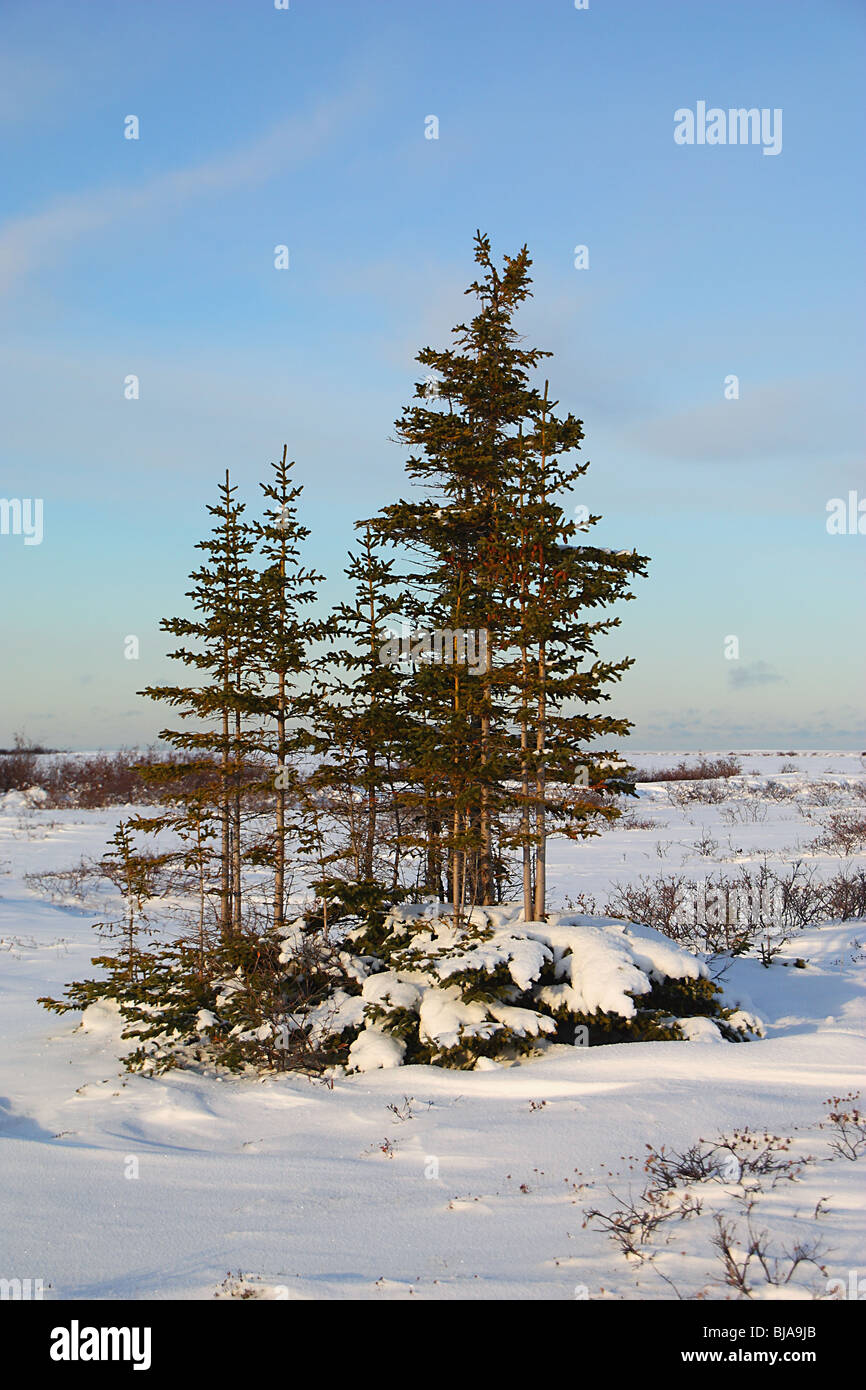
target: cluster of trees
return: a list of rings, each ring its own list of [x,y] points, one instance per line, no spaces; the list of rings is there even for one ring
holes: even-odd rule
[[[602,660],[597,641],[620,622],[607,611],[647,569],[645,556],[583,544],[582,532],[566,511],[588,463],[577,461],[583,427],[532,381],[545,352],[524,346],[513,317],[531,291],[527,248],[496,266],[487,236],[476,235],[475,313],[443,351],[426,348],[416,358],[427,374],[396,425],[415,492],[357,523],[358,543],[348,562],[349,597],[324,617],[317,602],[323,577],[304,562],[298,486],[285,448],[262,492],[262,515],[251,520],[227,474],[210,512],[214,523],[190,582],[191,616],[164,620],[187,681],[144,690],[178,716],[159,736],[181,755],[146,768],[158,809],[121,825],[114,851],[132,908],[123,928],[126,954],[101,958],[123,988],[142,987],[147,998],[179,974],[175,956],[160,976],[152,955],[136,957],[136,919],[177,873],[197,903],[182,945],[201,982],[244,969],[269,932],[279,941],[301,884],[317,895],[305,920],[320,933],[347,914],[369,921],[400,900],[443,900],[459,923],[477,906],[522,898],[524,921],[545,920],[547,842],[552,833],[587,837],[618,815],[616,795],[633,789],[608,742],[628,732],[628,721],[599,712],[631,660]],[[305,966],[303,990],[329,987],[340,962],[319,955]],[[394,652],[395,614],[413,636]],[[139,847],[156,833],[159,852]],[[461,637],[474,633],[473,660]]]

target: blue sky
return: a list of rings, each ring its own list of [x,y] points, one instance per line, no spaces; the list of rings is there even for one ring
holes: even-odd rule
[[[536,291],[521,317],[526,339],[555,353],[547,368],[555,396],[584,420],[589,471],[573,501],[602,514],[597,543],[635,546],[654,560],[604,653],[637,658],[610,708],[635,721],[632,748],[863,747],[863,536],[826,533],[827,500],[866,491],[863,451],[863,86],[866,9],[854,0],[730,0],[726,5],[566,0],[294,0],[286,11],[265,0],[152,0],[147,4],[5,1],[0,18],[0,420],[0,497],[44,499],[43,544],[1,534],[0,745],[18,730],[55,745],[77,748],[148,742],[168,719],[134,691],[171,673],[159,618],[179,612],[217,483],[227,466],[250,501],[285,441],[303,484],[310,557],[329,575],[328,598],[337,599],[353,522],[406,491],[393,425],[421,373],[413,356],[422,345],[442,346],[465,311],[475,228],[487,230],[499,255],[529,243]],[[676,145],[673,112],[698,105],[782,109],[782,152],[772,157],[753,145]],[[275,245],[289,245],[290,270],[274,269]],[[140,660],[124,659],[126,635],[139,636]],[[139,376],[140,399],[123,398],[127,375]],[[123,138],[127,115],[139,117],[140,139]],[[589,269],[574,269],[577,244],[589,247]],[[728,635],[739,637],[739,661],[724,658]],[[739,400],[724,397],[728,375],[739,377]],[[427,116],[439,118],[439,139],[425,139]]]

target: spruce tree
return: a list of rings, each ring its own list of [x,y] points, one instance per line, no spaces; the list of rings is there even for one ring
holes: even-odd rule
[[[138,851],[134,841],[130,822],[121,819],[109,842],[108,848],[96,866],[95,872],[114,886],[122,896],[123,906],[121,919],[94,924],[95,931],[107,937],[117,937],[121,941],[118,956],[121,977],[131,986],[141,978],[143,971],[141,940],[154,932],[148,923],[146,909],[149,902],[158,892],[160,872],[169,860],[169,855]]]
[[[400,601],[392,571],[394,561],[384,561],[374,541],[371,524],[361,522],[359,553],[351,553],[345,573],[353,587],[351,599],[341,602],[334,611],[331,626],[340,645],[329,650],[326,668],[316,688],[314,725],[325,751],[313,781],[327,792],[330,818],[343,825],[343,839],[332,852],[333,865],[343,864],[342,880],[332,875],[328,888],[345,902],[351,884],[353,901],[359,901],[359,893],[386,895],[393,901],[400,882],[402,855],[408,844],[407,797],[403,782],[412,718],[405,701],[406,673],[389,641],[386,621]]]
[[[251,528],[243,519],[244,505],[235,500],[236,490],[227,471],[217,504],[207,509],[215,521],[211,536],[195,548],[205,551],[206,561],[190,575],[194,587],[188,591],[195,617],[163,619],[161,628],[185,643],[168,655],[200,675],[201,684],[147,687],[141,694],[176,708],[181,718],[195,723],[193,728],[161,730],[160,737],[172,746],[199,755],[190,768],[203,780],[195,802],[215,808],[220,824],[219,926],[223,941],[238,937],[242,923],[242,807],[246,757],[250,744],[243,721],[255,707],[255,681],[251,661],[249,610],[256,577],[248,562],[255,548]]]
[[[107,971],[106,979],[71,982],[66,988],[66,997],[62,1002],[45,996],[37,1001],[60,1014],[72,1009],[81,1010],[104,999],[112,999],[122,1007],[126,1001],[138,1000],[145,989],[156,955],[149,939],[157,934],[148,911],[151,901],[166,892],[165,871],[172,855],[139,849],[135,843],[133,822],[121,819],[103,855],[90,869],[92,877],[108,881],[121,897],[121,912],[118,917],[93,923],[93,928],[101,939],[117,942],[117,950],[91,958],[91,963]]]
[[[432,495],[386,506],[373,523],[379,537],[418,558],[403,578],[409,593],[409,617],[425,627],[448,634],[470,630],[482,655],[474,670],[457,648],[417,670],[416,689],[431,731],[420,752],[427,785],[432,787],[448,865],[448,889],[455,916],[474,903],[495,902],[502,850],[520,844],[524,860],[524,905],[527,918],[545,913],[545,847],[551,822],[587,834],[608,780],[601,776],[595,798],[575,798],[569,790],[591,760],[584,745],[600,736],[627,732],[629,723],[567,708],[575,700],[588,707],[609,696],[605,687],[631,664],[594,661],[587,671],[579,669],[597,637],[617,623],[615,617],[588,623],[580,611],[625,597],[627,578],[644,570],[643,557],[571,548],[575,529],[561,506],[571,484],[589,465],[562,466],[560,457],[580,448],[584,428],[575,415],[556,416],[554,404],[531,381],[531,374],[548,352],[523,346],[513,316],[530,293],[530,260],[526,246],[496,269],[487,237],[477,234],[474,255],[482,273],[466,290],[479,300],[475,317],[454,329],[455,345],[443,351],[423,348],[416,360],[439,376],[433,401],[427,383],[416,383],[416,400],[397,421],[398,436],[412,451],[405,466],[409,478]],[[508,824],[517,784],[521,812],[515,832]]]
[[[301,546],[311,532],[300,523],[296,504],[304,489],[293,481],[294,461],[288,461],[285,445],[280,460],[272,465],[273,479],[260,485],[265,501],[264,520],[254,524],[253,532],[263,566],[254,584],[247,614],[250,661],[255,674],[256,695],[250,707],[258,725],[253,741],[257,752],[268,758],[271,771],[263,789],[275,799],[274,829],[254,855],[255,862],[269,864],[273,871],[272,920],[278,929],[285,921],[288,838],[296,831],[302,773],[298,763],[317,746],[309,725],[313,710],[312,679],[320,662],[314,647],[332,631],[328,621],[310,614],[324,576],[300,563]]]
[[[596,642],[620,623],[620,617],[596,617],[590,612],[633,597],[628,588],[632,576],[644,574],[647,561],[633,551],[613,551],[574,543],[577,528],[562,506],[576,480],[588,470],[588,461],[565,466],[557,458],[563,447],[546,381],[537,415],[520,432],[516,470],[507,484],[491,562],[502,597],[502,646],[512,645],[511,660],[504,662],[499,681],[513,703],[514,718],[520,733],[521,841],[525,918],[543,920],[546,909],[546,840],[552,828],[573,836],[588,836],[619,814],[612,795],[633,790],[626,776],[611,770],[615,752],[587,746],[628,733],[630,722],[594,712],[592,707],[611,698],[607,688],[633,664],[628,658],[613,663],[599,659]],[[583,428],[578,420],[571,447],[578,450]]]

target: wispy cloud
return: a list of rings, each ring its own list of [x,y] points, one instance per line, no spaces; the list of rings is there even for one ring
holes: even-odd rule
[[[764,660],[751,663],[733,666],[729,667],[729,685],[735,689],[747,689],[782,681],[784,678],[779,674]]]
[[[661,457],[690,462],[748,461],[758,458],[788,461],[792,458],[826,458],[830,451],[857,450],[864,440],[854,379],[842,380],[818,377],[754,386],[743,382],[739,400],[724,400],[719,380],[719,399],[638,423],[626,432],[628,442]]]
[[[253,141],[227,153],[156,176],[141,184],[87,191],[60,198],[34,214],[11,220],[0,228],[0,291],[5,291],[47,259],[56,260],[58,249],[131,217],[175,210],[193,199],[262,183],[280,172],[305,163],[324,149],[341,127],[357,120],[359,112],[371,103],[371,91],[366,81],[352,86],[336,98],[321,102],[313,110],[283,119]]]

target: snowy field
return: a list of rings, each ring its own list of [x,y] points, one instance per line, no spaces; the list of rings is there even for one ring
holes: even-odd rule
[[[866,920],[819,924],[800,931],[770,965],[739,956],[724,970],[725,999],[761,1017],[766,1036],[744,1045],[714,1040],[553,1049],[537,1060],[463,1073],[415,1066],[319,1081],[283,1076],[258,1081],[174,1071],[158,1079],[124,1073],[116,1020],[108,1011],[57,1017],[34,1002],[87,975],[98,946],[87,907],[50,901],[24,874],[65,869],[101,852],[122,811],[49,811],[12,792],[0,798],[0,1154],[2,1158],[0,1277],[42,1279],[46,1298],[462,1298],[640,1299],[741,1296],[725,1273],[724,1243],[735,1263],[754,1248],[744,1278],[752,1297],[846,1297],[862,1252],[865,1160],[846,1157],[825,1101],[864,1089]],[[833,814],[865,814],[866,760],[852,753],[747,754],[720,801],[683,801],[678,783],[643,783],[631,828],[616,827],[585,843],[550,842],[550,907],[564,910],[590,895],[601,910],[612,886],[666,873],[733,875],[744,865],[787,866],[797,859],[821,876],[866,869],[866,852],[813,846]],[[680,1172],[656,1158],[654,1172],[670,1178],[660,1198],[641,1205],[651,1150],[684,1151],[704,1141],[706,1173]],[[628,1258],[595,1210],[632,1234],[641,1215],[645,1237]],[[696,754],[630,754],[640,768],[667,766]],[[711,1151],[721,1135],[733,1145]]]

